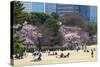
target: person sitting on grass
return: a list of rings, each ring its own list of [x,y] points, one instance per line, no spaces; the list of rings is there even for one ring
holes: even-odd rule
[[[63,52],[62,54],[61,52],[60,58],[63,58],[64,56]]]
[[[89,52],[89,50],[86,51]]]
[[[32,55],[33,56],[33,60],[36,61],[37,61],[40,60],[38,61],[42,60],[41,56],[42,58],[42,54],[38,51],[34,51]]]
[[[69,58],[70,53],[68,53],[67,56]]]
[[[20,56],[18,52],[15,56],[16,59],[20,59]]]
[[[55,52],[55,55],[57,55],[57,52]]]
[[[50,50],[48,53],[48,57],[50,54]]]
[[[65,55],[62,53],[61,52],[60,58],[64,58],[68,57],[69,58],[70,53],[69,53],[66,55]]]
[[[50,52],[49,50],[48,55],[48,56],[51,55],[57,55],[57,52]]]
[[[23,52],[21,52],[20,55],[20,59],[23,59]]]

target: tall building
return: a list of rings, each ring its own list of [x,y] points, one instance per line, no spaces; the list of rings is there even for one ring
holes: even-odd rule
[[[44,8],[44,6],[45,8],[44,3],[40,2],[25,2],[21,1],[21,2],[23,5],[23,7],[25,7],[24,11],[27,12],[45,12]]]
[[[56,12],[56,4],[54,3],[45,3],[45,12],[49,13],[49,14],[53,12]]]
[[[95,6],[90,6],[90,21],[93,22],[97,22],[97,7]]]
[[[61,16],[63,16],[68,13],[77,14],[79,13],[79,7],[76,5],[63,4],[57,4],[57,13]]]
[[[85,20],[88,22],[88,21],[91,22],[96,22],[97,20],[97,7],[96,6],[92,6],[82,5],[78,5],[80,6],[79,9],[80,14],[84,19]]]
[[[66,14],[74,14],[72,15],[78,14],[82,16],[85,21],[89,22],[93,21],[91,22],[96,22],[97,20],[97,7],[95,6],[79,5],[65,4],[61,4],[51,3],[37,2],[22,2],[23,6],[25,7],[24,11],[29,12],[42,12],[50,14],[50,13],[54,12],[58,13],[59,16],[64,16]]]
[[[32,12],[45,12],[44,8],[44,6],[45,8],[44,3],[40,2],[32,2]]]
[[[23,7],[25,7],[24,11],[27,12],[32,12],[32,2],[25,2],[21,1],[21,2],[23,5]]]
[[[85,5],[84,6],[82,5],[78,5],[80,6],[79,9],[80,15],[85,19],[83,20],[89,21],[90,19],[90,7]]]

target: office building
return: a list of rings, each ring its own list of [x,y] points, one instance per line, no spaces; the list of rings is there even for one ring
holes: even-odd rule
[[[57,14],[60,16],[64,16],[66,14],[70,14],[77,15],[78,14],[82,16],[85,21],[90,22],[96,22],[97,20],[97,7],[95,6],[79,5],[65,4],[61,4],[51,3],[37,2],[22,2],[23,6],[25,7],[24,11],[29,12],[42,12],[50,14],[53,12],[59,13]]]

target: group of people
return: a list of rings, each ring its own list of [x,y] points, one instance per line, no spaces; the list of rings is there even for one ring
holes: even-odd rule
[[[91,53],[91,56],[93,59],[94,55],[94,51],[97,51],[94,49],[96,48],[90,50],[90,51],[86,49],[85,48],[84,52]]]
[[[49,56],[56,55],[56,58],[60,57],[58,58],[69,58],[70,54],[69,52],[66,54],[65,55],[62,51],[60,55],[57,54],[59,53],[52,51],[54,52],[50,52],[49,50],[48,55]]]
[[[71,53],[67,53],[66,55],[63,53],[61,53],[59,56],[58,54],[57,52],[51,51],[53,52],[49,51],[48,52],[48,56],[56,56],[57,59],[58,57],[58,55],[60,59],[61,58],[69,58],[70,54]],[[35,61],[41,61],[42,59],[42,53],[38,51],[34,51],[32,54],[34,62]]]
[[[57,55],[59,53],[55,52],[52,52],[52,54],[49,50],[48,55],[48,56],[53,55]]]
[[[48,56],[56,56],[57,59],[58,57],[61,58],[69,58],[70,57],[70,53],[69,52],[66,54],[65,55],[62,51],[61,54],[56,53],[58,52],[53,51],[49,51],[47,52]],[[32,56],[33,54],[33,59],[34,61],[38,60],[42,60],[42,53],[38,51],[37,51],[33,52]],[[85,49],[84,52],[91,53],[91,56],[93,59],[94,55],[95,48],[90,50]]]
[[[69,58],[70,54],[71,53],[67,53],[65,56],[64,53],[61,53],[60,56],[60,58]]]
[[[27,56],[27,52],[25,51],[18,53],[14,55],[14,58],[17,59],[22,59]]]
[[[57,51],[56,52],[54,51],[49,51],[47,52],[48,56],[56,56],[56,58],[69,58],[70,57],[70,53],[69,52],[66,54],[65,55],[62,51],[59,55]],[[32,56],[34,61],[38,61],[42,60],[42,52],[36,51],[35,50],[32,54]],[[27,52],[25,51],[26,52],[21,52],[15,55],[15,58],[18,59],[24,59],[22,58],[27,57]],[[92,58],[94,57],[94,51],[96,51],[95,47],[94,49],[89,50],[89,49],[82,50],[86,53],[86,52],[89,53],[90,53]],[[77,52],[78,52],[78,51],[77,50]]]

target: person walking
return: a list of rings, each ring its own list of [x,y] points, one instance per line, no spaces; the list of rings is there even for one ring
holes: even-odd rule
[[[94,53],[92,49],[91,50],[91,57],[93,58],[94,57]]]

